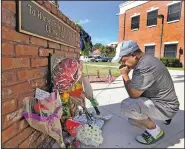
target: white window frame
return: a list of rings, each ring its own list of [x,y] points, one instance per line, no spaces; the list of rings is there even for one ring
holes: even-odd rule
[[[140,13],[135,13],[134,15],[130,16],[132,18],[140,15]]]
[[[159,9],[159,7],[154,8],[152,7],[151,9],[146,12],[148,13]],[[158,25],[151,25],[149,26],[145,26],[148,28],[154,27]],[[147,13],[147,15],[148,15],[148,14]]]
[[[137,27],[136,29],[132,29],[131,31],[135,31],[139,30]]]
[[[149,26],[145,26],[148,28],[154,27],[158,25],[151,25]]]
[[[150,46],[154,46],[154,57],[155,55],[155,50],[156,44],[154,43],[150,43],[148,44],[144,44],[145,50],[146,48],[146,47]]]
[[[172,2],[167,4],[167,6],[168,6],[182,2],[183,1],[174,1]]]
[[[153,43],[148,43],[150,44],[144,44],[144,46],[155,46],[157,44]]]
[[[164,45],[176,44],[180,43],[178,41],[175,41],[171,42],[164,42]]]
[[[183,2],[181,1],[174,1],[172,2],[167,4],[168,7],[175,4]],[[176,20],[166,22],[169,24],[172,23],[179,22],[180,19]],[[182,12],[182,9],[181,10]],[[168,16],[168,15],[167,14],[167,16]]]
[[[148,12],[146,13],[154,11],[159,9],[159,7],[155,7],[154,9],[153,7],[145,12]]]
[[[134,15],[131,16],[131,26],[132,24],[132,18],[135,17],[140,16],[140,13],[136,13],[138,14],[135,13]],[[131,29],[131,31],[136,31],[140,29],[138,28],[134,28],[136,29]],[[140,26],[140,21],[139,24]]]
[[[172,21],[167,22],[168,24],[178,22],[181,20],[174,20]]]
[[[173,41],[175,42],[164,42],[164,57],[165,55],[165,45],[172,45],[176,44],[178,49],[178,41]],[[176,52],[176,56],[174,58],[177,56],[177,50]]]

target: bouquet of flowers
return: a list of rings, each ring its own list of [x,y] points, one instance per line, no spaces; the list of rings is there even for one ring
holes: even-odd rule
[[[80,125],[76,130],[77,133],[76,138],[78,140],[82,143],[89,146],[93,146],[98,147],[101,143],[102,145],[103,140],[102,131],[99,126],[95,125],[88,126],[90,125],[86,124],[84,125]]]
[[[92,146],[97,147],[104,142],[103,141],[102,131],[101,129],[104,124],[104,121],[106,121],[110,119],[111,117],[111,115],[104,116],[100,116],[96,117],[92,115],[95,115],[92,113],[91,115],[92,121],[85,116],[84,114],[75,116],[73,119],[68,119],[65,124],[67,130],[74,139],[74,140],[78,141],[83,144],[88,146]]]
[[[59,99],[58,92],[51,92],[53,93],[48,93],[49,95],[49,97],[39,99],[35,97],[25,97],[24,102],[24,110],[23,115],[31,127],[44,133],[49,135],[57,141],[61,148],[64,148],[65,146],[63,139],[61,123],[60,125],[60,119],[63,113],[63,109]]]

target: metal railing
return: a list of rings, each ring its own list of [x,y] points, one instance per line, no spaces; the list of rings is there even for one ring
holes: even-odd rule
[[[115,80],[116,77],[113,77],[112,74],[111,70],[109,69],[107,73],[108,74],[101,75],[101,69],[98,69],[97,67],[96,73],[94,75],[90,74],[88,74],[88,69],[86,65],[86,71],[84,73],[85,76],[87,76],[91,84],[92,83],[110,83]]]

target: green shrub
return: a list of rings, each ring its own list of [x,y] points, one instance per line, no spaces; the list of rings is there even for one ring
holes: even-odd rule
[[[168,67],[181,67],[181,65],[179,59],[175,58],[164,57],[160,59],[165,66]]]

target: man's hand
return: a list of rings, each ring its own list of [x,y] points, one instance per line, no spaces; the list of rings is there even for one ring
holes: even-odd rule
[[[131,70],[132,69],[130,69],[126,66],[125,65],[121,65],[120,67],[119,65],[119,69],[122,76],[127,75],[128,75]]]
[[[124,83],[126,89],[128,93],[131,98],[137,98],[141,96],[141,94],[145,91],[140,91],[135,89],[131,87],[131,81],[128,75],[131,69],[130,69],[126,66],[122,65],[120,67],[119,66],[120,72],[122,76]]]

